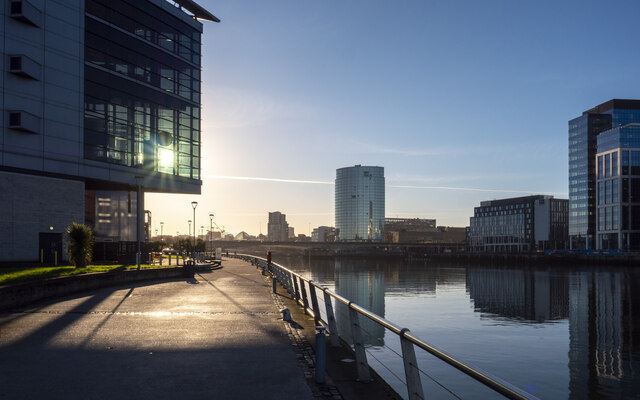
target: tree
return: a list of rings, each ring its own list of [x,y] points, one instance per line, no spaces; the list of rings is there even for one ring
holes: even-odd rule
[[[176,241],[174,245],[174,250],[187,252],[189,253],[192,251],[193,247],[192,242],[191,240],[187,238],[183,238]]]
[[[166,246],[166,242],[165,241],[155,240],[150,243],[150,247],[151,251],[155,252],[159,252],[163,250]]]
[[[195,251],[200,252],[204,252],[205,250],[205,242],[201,239],[197,239],[195,249]]]
[[[77,268],[84,268],[91,262],[93,254],[93,248],[95,240],[94,234],[91,228],[86,225],[75,222],[68,226],[66,232],[69,239],[69,260]]]

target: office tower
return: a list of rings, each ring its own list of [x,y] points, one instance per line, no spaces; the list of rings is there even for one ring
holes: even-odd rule
[[[385,209],[385,180],[383,167],[355,165],[357,166],[341,168],[336,170],[335,190],[335,227],[340,241],[382,241],[384,237]]]
[[[216,17],[190,0],[167,1],[163,0],[16,0],[5,3],[1,17],[3,78],[0,82],[2,92],[0,124],[0,238],[0,260],[37,260],[42,249],[45,259],[54,252],[63,255],[63,231],[72,222],[89,222],[98,232],[110,232],[116,222],[131,227],[131,217],[140,228],[143,198],[137,199],[137,188],[142,191],[200,194],[201,189],[200,170],[200,101],[202,20],[219,21]],[[129,231],[140,231],[134,226]]]
[[[596,244],[596,164],[597,142],[598,135],[605,131],[635,122],[640,122],[640,100],[629,100],[613,99],[584,112],[580,117],[573,119],[569,122],[569,225],[570,248],[575,249],[596,249]]]
[[[288,224],[286,220],[286,215],[277,211],[275,212],[270,212],[268,222],[268,232],[267,236],[270,241],[287,241],[289,237],[289,228]]]
[[[610,249],[636,251],[640,249],[640,118],[638,122],[633,122],[624,124],[601,133],[597,139],[596,170],[597,215],[596,234],[597,241],[596,245],[597,249]]]

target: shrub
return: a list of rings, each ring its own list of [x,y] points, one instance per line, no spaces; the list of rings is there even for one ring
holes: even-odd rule
[[[84,268],[90,263],[92,259],[94,242],[95,240],[93,231],[89,226],[73,222],[66,230],[69,240],[69,259],[71,263],[75,265],[76,268]]]

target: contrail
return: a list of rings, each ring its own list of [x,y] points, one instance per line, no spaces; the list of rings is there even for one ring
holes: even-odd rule
[[[304,180],[283,179],[275,178],[251,177],[231,176],[205,175],[203,175],[203,178],[219,179],[242,180],[265,181],[287,183],[317,184],[332,185],[335,183],[333,182],[326,181]]]
[[[492,189],[473,188],[461,187],[435,186],[398,185],[386,185],[390,188],[415,189],[438,190],[449,190],[468,191],[494,193],[514,193],[525,194],[542,193],[539,191]],[[275,178],[254,177],[234,176],[203,175],[202,178],[235,180],[258,181],[276,182],[285,183],[316,184],[329,185],[334,185],[334,182],[328,181],[306,180],[285,179]],[[568,193],[556,192],[545,192],[549,194],[564,196]]]
[[[435,186],[424,186],[402,185],[386,185],[389,187],[397,188],[420,189],[445,190],[455,190],[468,191],[487,192],[510,193],[532,194],[535,193],[542,193],[539,191],[511,190],[497,189],[489,189],[473,188],[457,187]],[[556,195],[567,195],[567,193],[557,192],[544,192],[546,193]]]

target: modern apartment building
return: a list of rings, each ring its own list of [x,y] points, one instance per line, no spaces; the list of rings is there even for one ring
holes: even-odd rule
[[[268,223],[268,232],[267,236],[269,241],[287,241],[289,238],[289,226],[286,220],[286,215],[280,212],[276,211],[277,212],[269,212]]]
[[[341,168],[336,170],[335,190],[335,227],[338,232],[338,241],[382,241],[384,237],[385,211],[385,187],[384,168],[376,166],[357,166]]]
[[[0,260],[37,260],[41,251],[46,262],[53,253],[65,257],[63,231],[72,222],[86,222],[94,226],[99,238],[113,235],[112,240],[131,240],[142,231],[143,196],[136,195],[147,191],[200,194],[201,139],[200,116],[201,50],[202,20],[219,22],[218,18],[190,0],[13,0],[3,3],[0,29],[2,59],[0,137]]]
[[[632,123],[640,123],[640,100],[634,100],[612,99],[584,112],[581,116],[569,121],[569,226],[570,248],[575,249],[594,249],[599,247],[596,232],[597,228],[596,161],[597,145],[599,135],[606,131]],[[607,230],[605,224],[605,231],[613,233],[613,229]],[[608,246],[609,240],[608,236],[605,240]]]
[[[568,238],[568,199],[556,199],[552,196],[542,195],[529,196],[481,202],[480,206],[474,208],[474,216],[470,218],[469,239],[469,247],[471,251],[483,252],[518,253],[549,250],[565,249]]]

